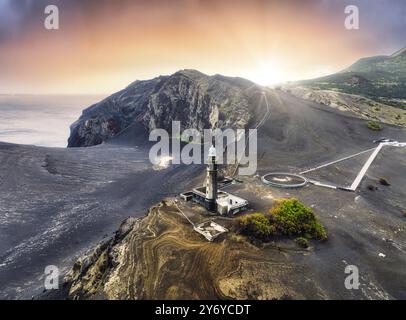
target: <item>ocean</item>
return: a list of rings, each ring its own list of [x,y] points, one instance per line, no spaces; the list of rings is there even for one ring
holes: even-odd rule
[[[66,147],[68,138],[70,133],[69,128],[72,123],[78,119],[81,114],[82,110],[103,99],[106,96],[96,95],[0,95],[0,141],[21,144],[25,144],[50,147]]]

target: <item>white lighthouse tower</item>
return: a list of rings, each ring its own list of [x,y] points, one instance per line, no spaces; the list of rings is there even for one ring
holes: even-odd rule
[[[216,202],[217,198],[217,167],[216,150],[214,146],[212,145],[209,150],[208,157],[207,175],[206,180],[206,198],[205,200],[206,204],[206,208],[210,211],[217,212],[217,206]]]

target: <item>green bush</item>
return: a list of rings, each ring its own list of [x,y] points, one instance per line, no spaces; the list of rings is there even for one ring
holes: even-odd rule
[[[240,232],[248,236],[254,237],[263,240],[268,240],[273,235],[275,231],[275,226],[271,225],[270,221],[268,217],[261,213],[255,213],[246,215],[239,218],[238,221]]]
[[[378,131],[382,130],[382,128],[380,124],[378,122],[374,121],[368,121],[367,124],[367,128],[369,128],[371,130]]]
[[[302,237],[297,237],[299,238],[295,238],[297,239],[295,240],[298,245],[299,246],[303,248],[308,248],[309,244],[308,246],[308,240],[306,238]]]
[[[306,207],[296,199],[285,199],[278,202],[269,212],[271,221],[275,226],[277,231],[282,234],[289,235],[297,235],[306,236],[310,238],[315,238],[321,240],[327,240],[327,234],[324,228],[317,220],[311,208]]]
[[[237,219],[238,232],[257,239],[268,241],[272,236],[277,235],[299,236],[304,238],[326,240],[327,238],[327,234],[325,229],[317,220],[311,208],[306,207],[296,199],[285,199],[278,202],[270,209],[269,214],[256,213],[245,215]]]

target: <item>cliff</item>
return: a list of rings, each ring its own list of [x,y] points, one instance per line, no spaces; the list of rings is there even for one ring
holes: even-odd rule
[[[170,131],[172,120],[180,121],[182,128],[195,128],[199,130],[207,128],[244,128],[252,119],[252,107],[258,97],[257,93],[261,88],[249,81],[239,78],[233,78],[217,75],[209,76],[194,70],[183,70],[169,76],[160,76],[150,80],[136,81],[123,90],[84,110],[81,116],[70,128],[71,132],[68,142],[68,147],[93,146],[101,143],[115,136],[132,125],[141,124],[147,132],[156,128],[161,128]]]

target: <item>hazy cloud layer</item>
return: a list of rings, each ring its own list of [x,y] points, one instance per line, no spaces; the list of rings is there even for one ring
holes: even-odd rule
[[[204,72],[246,76],[254,80],[265,82],[269,73],[270,81],[305,78],[336,71],[346,66],[363,55],[389,54],[405,45],[406,15],[406,2],[402,0],[296,0],[275,1],[259,0],[150,0],[146,1],[122,0],[0,0],[0,92],[111,92],[138,78],[148,78],[158,74],[172,72],[183,67],[200,69]],[[60,30],[51,32],[44,29],[44,7],[49,4],[56,4],[60,10]],[[356,4],[360,10],[360,31],[349,31],[344,28],[344,9],[347,4]]]

